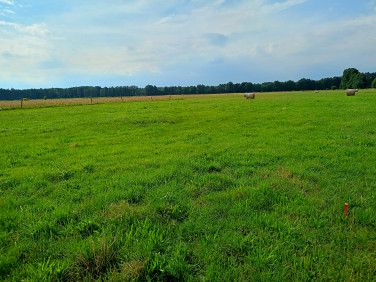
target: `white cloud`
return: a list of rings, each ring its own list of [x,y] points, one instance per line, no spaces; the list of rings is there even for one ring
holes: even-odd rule
[[[289,8],[303,3],[307,1],[308,0],[289,0],[282,2],[278,2],[271,4],[262,4],[260,5],[261,11],[262,13],[267,14],[275,13],[280,12]]]
[[[5,9],[2,11],[8,14],[15,14],[15,12],[9,9]]]
[[[1,3],[9,5],[14,5],[13,1],[7,0],[0,0],[0,4]]]
[[[49,41],[48,30],[46,24],[40,24],[24,25],[12,22],[0,21],[0,64],[2,67],[0,70],[0,77],[2,77],[3,81],[18,81],[34,83],[43,83],[48,75],[42,73],[38,68],[38,64],[42,61],[51,56],[51,45]]]
[[[12,35],[17,35],[17,33],[26,34],[33,36],[46,36],[48,33],[48,29],[45,23],[34,24],[30,25],[24,25],[16,23],[3,21],[0,21],[0,26],[8,27],[12,27],[16,33]]]

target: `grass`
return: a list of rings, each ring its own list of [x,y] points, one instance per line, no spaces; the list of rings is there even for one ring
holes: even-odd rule
[[[376,280],[376,98],[374,90],[362,90],[354,97],[346,97],[342,91],[329,91],[256,95],[256,100],[246,100],[239,95],[218,95],[166,100],[3,110],[0,114],[0,280],[64,281],[89,280],[273,280]],[[349,203],[349,217],[343,217],[344,203]]]

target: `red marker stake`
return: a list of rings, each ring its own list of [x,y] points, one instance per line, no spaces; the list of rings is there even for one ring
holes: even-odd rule
[[[344,216],[347,217],[348,215],[348,203],[345,203],[344,208]]]

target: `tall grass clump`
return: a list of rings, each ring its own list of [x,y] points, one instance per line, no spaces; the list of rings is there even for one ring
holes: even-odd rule
[[[103,236],[103,238],[95,240],[91,238],[86,243],[78,247],[79,250],[74,252],[74,261],[72,266],[69,271],[68,275],[75,280],[82,280],[83,278],[87,278],[96,280],[100,278],[106,277],[107,272],[109,272],[117,263],[117,252],[116,239],[112,239],[112,241]]]

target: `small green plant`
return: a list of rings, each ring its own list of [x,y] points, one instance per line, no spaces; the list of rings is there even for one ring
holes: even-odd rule
[[[161,206],[157,207],[157,212],[163,216],[165,216],[178,221],[182,221],[188,217],[188,212],[186,207],[178,204],[168,204],[165,206]]]
[[[64,279],[64,277],[66,277],[68,271],[68,267],[65,262],[53,261],[49,258],[48,259],[38,263],[36,265],[28,264],[26,268],[27,272],[28,273],[30,278],[35,281],[58,281]]]
[[[94,232],[98,232],[100,229],[100,225],[95,222],[89,219],[90,220],[85,220],[80,222],[76,225],[76,229],[81,235],[86,236],[92,235]]]

